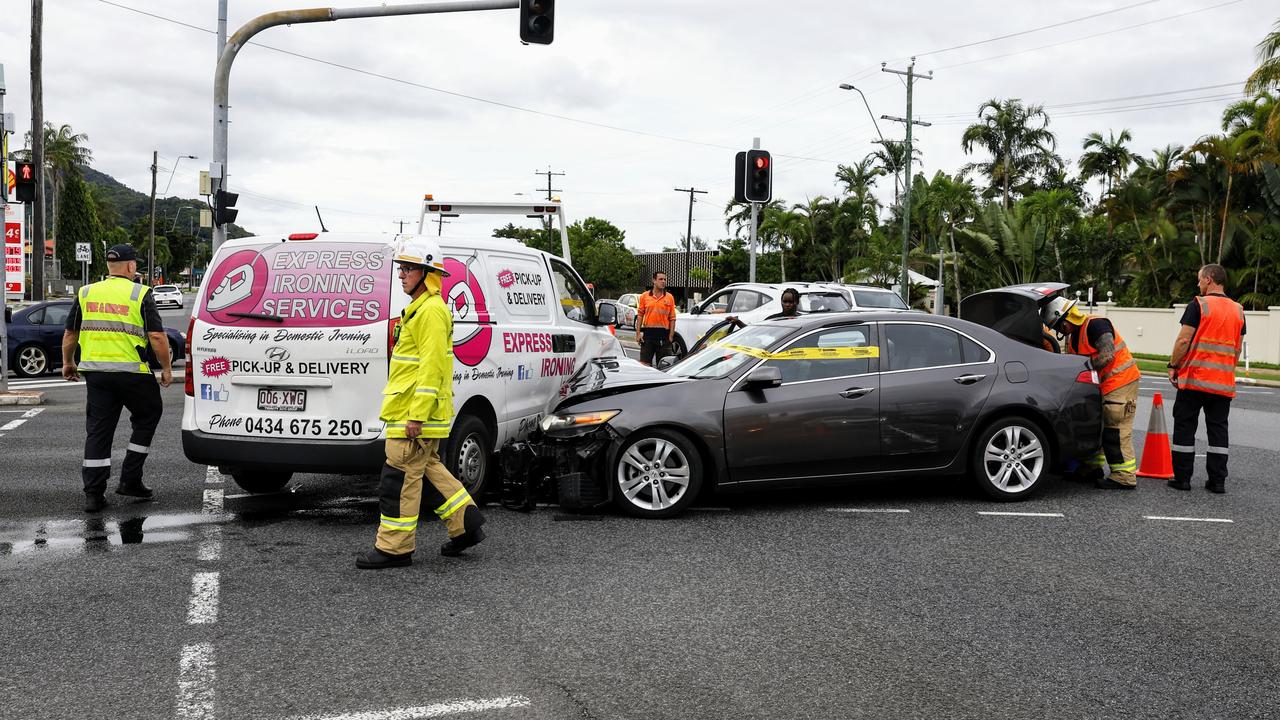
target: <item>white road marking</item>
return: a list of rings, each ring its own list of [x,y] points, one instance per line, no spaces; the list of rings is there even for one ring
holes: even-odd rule
[[[85,387],[85,382],[70,382],[60,379],[51,379],[27,384],[20,385],[10,382],[10,389],[15,390],[48,389],[66,387],[77,387],[81,388]]]
[[[522,695],[487,699],[473,700],[463,699],[423,706],[333,715],[322,715],[298,717],[293,720],[413,720],[419,718],[430,718],[456,714],[473,713],[482,711],[530,707],[530,700]]]
[[[206,474],[206,484],[221,484],[224,482],[222,474],[218,470],[216,466],[208,466]]]
[[[835,513],[910,513],[909,509],[887,509],[865,508],[828,508],[827,511]]]
[[[204,490],[203,496],[202,511],[205,514],[220,514],[223,512],[224,490],[220,488],[209,488]]]
[[[222,541],[222,527],[219,525],[207,525],[202,529],[204,538],[198,548],[198,553],[197,560],[206,562],[215,562],[220,560],[221,547]]]
[[[1233,523],[1233,519],[1215,518],[1201,518],[1189,517],[1167,516],[1144,516],[1144,519],[1159,521],[1205,522],[1214,523]]]
[[[192,578],[191,596],[189,601],[187,624],[216,624],[218,612],[219,572],[200,572],[194,574]]]
[[[215,716],[214,690],[216,676],[212,643],[202,643],[183,647],[181,655],[177,697],[176,717],[182,720],[214,720]]]
[[[1063,513],[1044,513],[1022,512],[992,511],[978,511],[978,515],[995,516],[1008,516],[1031,517],[1064,517]]]

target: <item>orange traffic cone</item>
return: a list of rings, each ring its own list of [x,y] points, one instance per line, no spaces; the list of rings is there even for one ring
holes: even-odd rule
[[[1161,393],[1155,393],[1140,465],[1135,475],[1142,477],[1165,479],[1170,479],[1174,477],[1172,462],[1170,440],[1166,427],[1162,397]]]

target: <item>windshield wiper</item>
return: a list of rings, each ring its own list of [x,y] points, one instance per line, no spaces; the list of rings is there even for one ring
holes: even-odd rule
[[[284,323],[284,317],[274,315],[261,313],[239,312],[229,312],[228,315],[235,317],[265,320],[278,323]]]

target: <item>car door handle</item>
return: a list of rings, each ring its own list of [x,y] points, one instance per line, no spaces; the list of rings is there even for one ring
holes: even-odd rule
[[[874,391],[875,388],[851,388],[839,393],[840,396],[848,399],[854,399],[862,397]]]
[[[953,378],[954,382],[964,385],[972,385],[985,379],[986,375],[968,374]]]

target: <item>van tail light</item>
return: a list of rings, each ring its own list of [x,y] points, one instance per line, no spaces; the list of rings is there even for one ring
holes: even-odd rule
[[[400,318],[393,318],[388,323],[387,350],[387,358],[389,364],[395,346],[396,338],[396,331],[400,322]]]
[[[194,372],[192,358],[192,335],[194,331],[194,327],[195,317],[193,316],[189,322],[188,329],[184,343],[185,360],[184,371],[184,391],[187,397],[194,397]]]
[[[1085,383],[1095,385],[1099,385],[1099,380],[1097,372],[1094,370],[1086,370],[1079,373],[1076,379],[1077,382]]]

